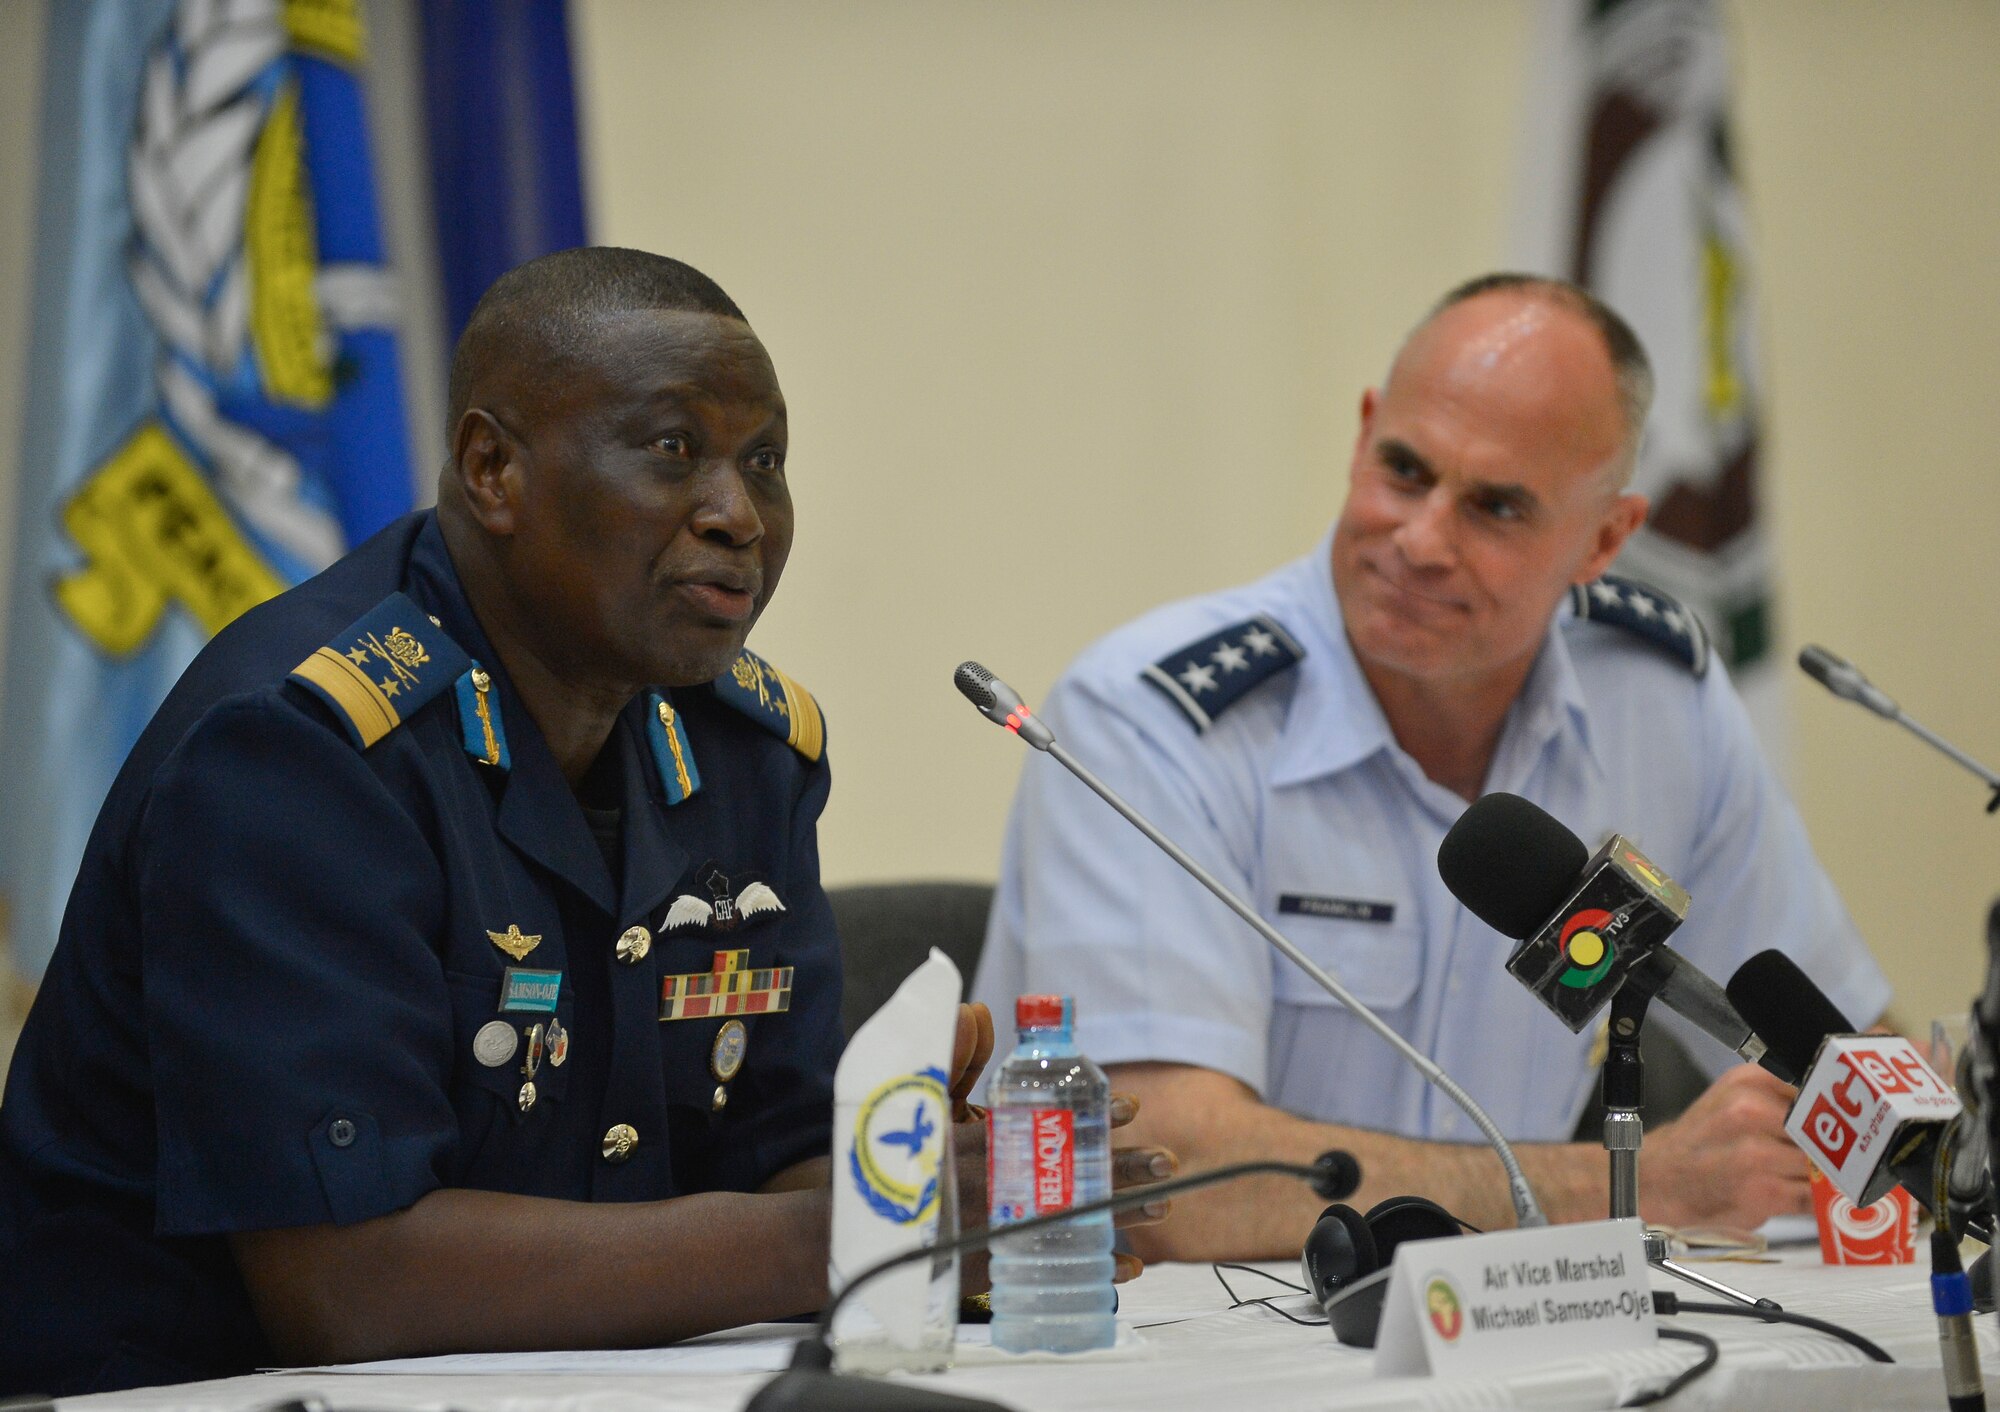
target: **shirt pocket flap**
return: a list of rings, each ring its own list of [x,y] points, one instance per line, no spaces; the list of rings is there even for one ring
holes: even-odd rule
[[[1424,968],[1423,945],[1412,907],[1401,901],[1281,893],[1278,915],[1269,919],[1300,951],[1372,1010],[1392,1010],[1407,1004],[1416,993]],[[1274,1000],[1300,1006],[1331,1006],[1340,1003],[1287,957],[1274,958]]]

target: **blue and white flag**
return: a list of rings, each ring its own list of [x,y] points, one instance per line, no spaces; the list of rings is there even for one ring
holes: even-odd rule
[[[163,696],[201,645],[242,611],[321,569],[413,503],[394,331],[396,300],[384,263],[359,77],[366,58],[358,0],[69,0],[49,6],[33,315],[4,710],[0,715],[0,900],[8,904],[16,968],[30,980],[44,968],[88,832],[113,776]]]
[[[1697,610],[1751,709],[1767,748],[1784,760],[1784,721],[1773,637],[1775,572],[1766,522],[1759,512],[1761,395],[1750,235],[1733,143],[1727,31],[1715,0],[1548,0],[1535,64],[1514,257],[1522,267],[1569,278],[1591,290],[1631,321],[1654,363],[1658,389],[1633,482],[1653,502],[1647,525],[1622,551],[1616,570],[1657,585]]]
[[[426,0],[421,9],[423,82],[434,209],[449,216],[435,221],[446,341],[455,343],[478,299],[498,276],[531,258],[586,243],[586,221],[566,7],[562,0]]]

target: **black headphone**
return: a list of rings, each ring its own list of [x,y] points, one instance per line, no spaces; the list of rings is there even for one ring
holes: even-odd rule
[[[1380,1202],[1363,1215],[1344,1203],[1331,1205],[1322,1212],[1302,1247],[1302,1271],[1306,1284],[1326,1315],[1339,1341],[1349,1347],[1374,1347],[1395,1250],[1402,1242],[1453,1236],[1471,1228],[1436,1203],[1419,1196],[1399,1196]]]

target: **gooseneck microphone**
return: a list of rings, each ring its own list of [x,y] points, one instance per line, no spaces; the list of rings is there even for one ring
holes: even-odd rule
[[[1057,760],[1276,949],[1389,1044],[1426,1079],[1464,1112],[1496,1152],[1504,1169],[1517,1222],[1522,1228],[1548,1224],[1510,1145],[1495,1123],[1461,1086],[1353,995],[1343,985],[1232,892],[1121,797],[1063,749],[1045,723],[1034,717],[1018,694],[975,661],[962,663],[953,675],[956,687],[986,716]]]
[[[1512,794],[1494,792],[1473,802],[1447,834],[1437,855],[1440,876],[1456,899],[1495,930],[1521,943],[1507,968],[1576,1031],[1628,980],[1739,1055],[1796,1084],[1803,1073],[1772,1052],[1715,981],[1664,944],[1684,915],[1687,894],[1617,834],[1594,857],[1566,826],[1535,804]]]
[[[1020,1234],[1062,1222],[1118,1211],[1252,1175],[1282,1175],[1304,1179],[1323,1200],[1343,1201],[1360,1187],[1361,1168],[1351,1153],[1332,1148],[1309,1165],[1276,1161],[1253,1161],[1233,1164],[1120,1192],[1098,1200],[1002,1225],[972,1227],[950,1240],[909,1249],[864,1268],[833,1295],[819,1315],[812,1333],[799,1343],[787,1371],[767,1383],[746,1405],[745,1412],[970,1412],[980,1409],[1000,1412],[999,1404],[944,1393],[937,1389],[870,1378],[841,1376],[833,1372],[832,1328],[838,1309],[860,1288],[899,1267],[984,1246],[996,1237]]]
[[[1899,724],[1985,782],[1993,792],[1987,806],[1987,813],[2000,812],[2000,776],[1964,751],[1910,717],[1895,700],[1874,685],[1850,661],[1818,645],[1806,645],[1799,654],[1798,665],[1835,695]]]

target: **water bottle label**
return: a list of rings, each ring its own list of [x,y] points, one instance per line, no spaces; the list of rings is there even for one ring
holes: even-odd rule
[[[1069,1208],[1074,1202],[1074,1113],[1061,1109],[995,1109],[989,1114],[988,1175],[990,1218],[995,1225]]]

